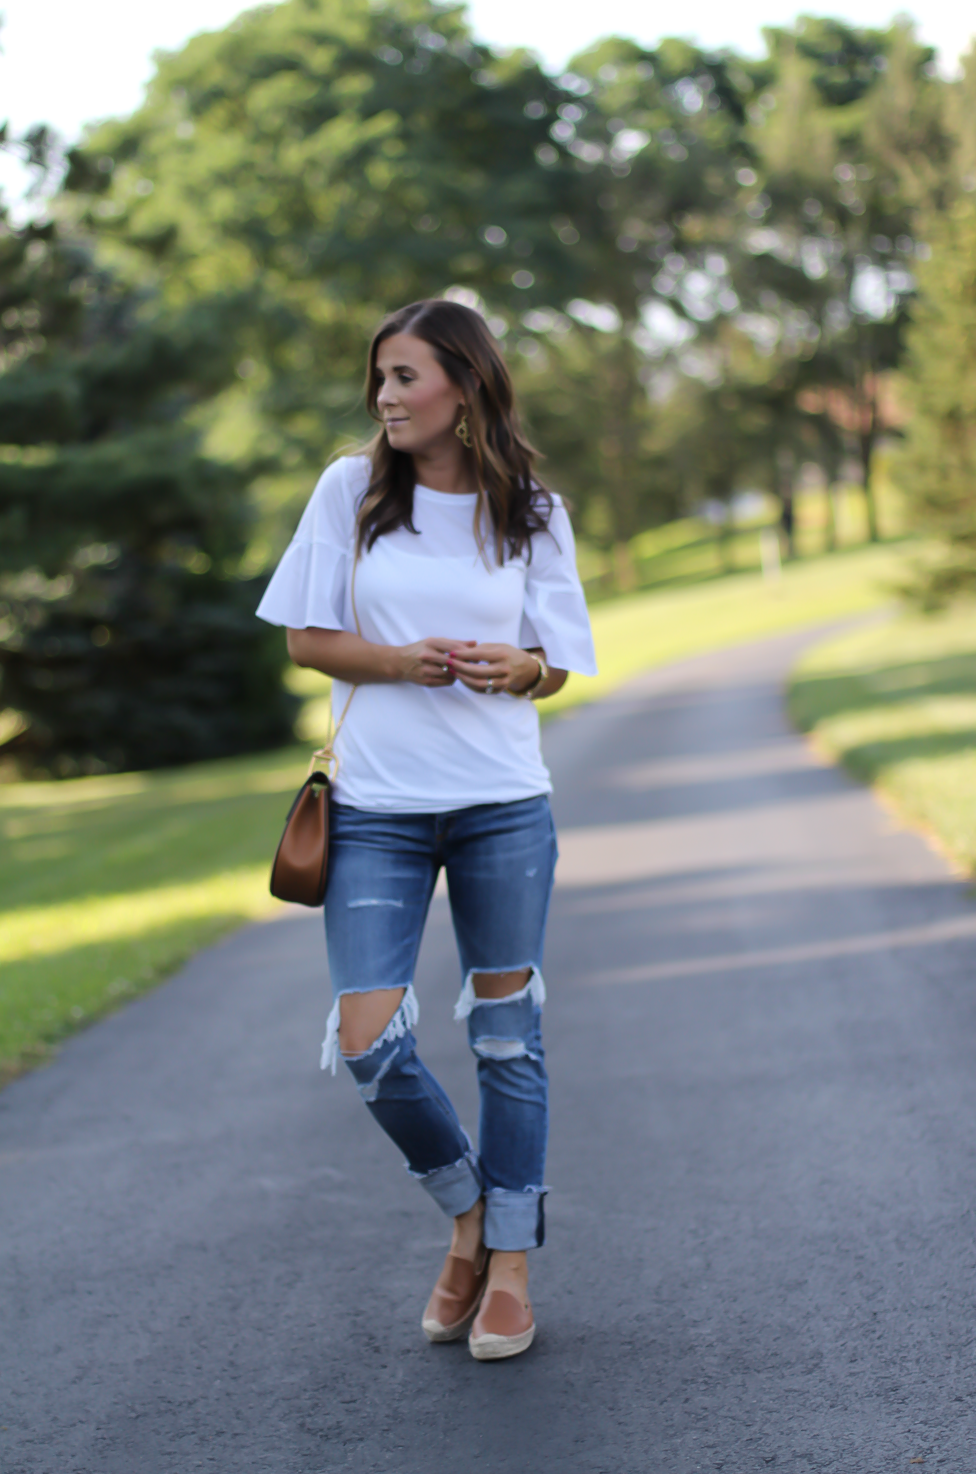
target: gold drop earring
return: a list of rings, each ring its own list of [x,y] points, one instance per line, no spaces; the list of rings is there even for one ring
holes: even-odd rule
[[[455,433],[462,442],[466,448],[471,448],[472,442],[466,413],[464,414],[456,428]]]

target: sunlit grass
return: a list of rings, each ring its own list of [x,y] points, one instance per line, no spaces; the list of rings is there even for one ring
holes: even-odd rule
[[[145,890],[24,908],[6,917],[0,940],[0,965],[54,957],[82,946],[118,943],[168,928],[173,922],[221,914],[260,916],[269,910],[266,865],[230,870],[192,883],[156,886]]]
[[[972,875],[976,870],[976,608],[964,606],[939,616],[904,615],[887,624],[821,645],[803,661],[793,678],[790,701],[795,720],[861,779],[877,784],[909,821],[930,831],[960,868]]]
[[[275,753],[153,774],[127,774],[0,787],[0,1071],[7,1076],[44,1055],[62,1037],[163,977],[200,948],[248,920],[272,914],[279,906],[268,894],[268,863],[287,808],[308,764],[305,749],[293,748]]]
[[[328,726],[328,681],[314,673],[293,671],[289,681],[306,699],[300,731],[305,746],[175,770],[0,786],[0,1073],[9,1076],[46,1055],[65,1036],[168,975],[194,952],[248,920],[273,914],[279,907],[267,891],[268,867],[291,798],[305,774],[310,746],[321,741]],[[797,564],[768,585],[754,573],[600,604],[592,613],[601,674],[592,681],[573,676],[564,692],[540,709],[547,716],[605,694],[633,673],[671,659],[781,630],[866,610],[881,603],[902,558],[897,547],[880,547]]]
[[[267,864],[222,873],[190,885],[165,885],[132,894],[91,897],[49,907],[33,907],[4,920],[0,941],[3,983],[0,987],[0,1033],[4,1054],[0,1067],[0,1078],[47,1054],[51,1045],[85,1022],[91,1020],[165,976],[200,949],[242,923],[265,916],[275,905],[267,893]]]

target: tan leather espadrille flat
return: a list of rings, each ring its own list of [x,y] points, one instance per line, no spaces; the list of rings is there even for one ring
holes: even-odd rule
[[[483,1295],[486,1281],[489,1255],[483,1248],[478,1264],[449,1252],[422,1318],[422,1328],[430,1342],[447,1342],[459,1339],[466,1333],[477,1311]]]
[[[527,1350],[532,1343],[536,1329],[531,1306],[506,1290],[492,1289],[485,1295],[472,1326],[469,1338],[469,1348],[474,1358],[479,1360],[500,1359],[517,1355]]]

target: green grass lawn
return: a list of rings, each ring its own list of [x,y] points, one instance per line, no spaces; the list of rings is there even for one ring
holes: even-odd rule
[[[7,1076],[40,1059],[59,1039],[159,980],[200,948],[243,922],[269,913],[275,904],[267,893],[268,861],[291,797],[305,773],[306,750],[292,750],[150,774],[129,774],[0,787],[0,895],[0,1072]]]
[[[165,772],[0,785],[0,1072],[6,1079],[45,1057],[60,1039],[165,977],[198,949],[246,921],[272,915],[279,909],[266,890],[269,864],[292,795],[305,773],[309,748],[303,747]],[[669,660],[786,629],[865,611],[881,604],[902,560],[901,549],[896,545],[847,552],[790,566],[776,583],[750,573],[606,602],[593,609],[600,675],[590,681],[573,676],[564,691],[541,709],[547,716],[601,696],[638,671]],[[326,723],[328,682],[312,673],[296,671],[293,683],[307,698],[300,734],[310,742],[320,737]]]
[[[887,623],[819,646],[798,666],[791,683],[790,706],[794,720],[858,778],[877,785],[910,823],[927,831],[961,871],[976,874],[976,608],[970,605],[936,616],[904,614]]]

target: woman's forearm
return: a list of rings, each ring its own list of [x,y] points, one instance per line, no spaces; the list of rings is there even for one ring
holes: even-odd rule
[[[288,654],[296,665],[317,670],[326,675],[354,685],[406,682],[429,686],[451,685],[455,678],[453,649],[473,645],[472,641],[453,641],[442,638],[431,638],[403,647],[376,644],[350,632],[317,628],[287,629]],[[554,694],[566,683],[567,671],[551,669],[546,679],[532,694],[535,701]],[[469,668],[479,678],[477,686],[483,685],[483,666]],[[524,663],[538,671],[536,662],[531,660]],[[513,650],[511,655],[522,657],[527,653]],[[511,647],[490,647],[507,650]]]
[[[568,671],[556,668],[550,667],[546,679],[532,691],[532,700],[538,701],[555,694],[564,686],[568,677]],[[540,656],[544,658],[545,654],[541,647],[529,647],[526,653],[532,656]]]
[[[393,683],[404,679],[402,651],[398,647],[375,644],[351,632],[313,628],[287,630],[288,655],[296,665],[317,670],[326,675],[351,684]]]
[[[533,700],[538,701],[555,694],[564,686],[568,677],[568,671],[550,668],[548,677],[537,689],[533,694]]]

